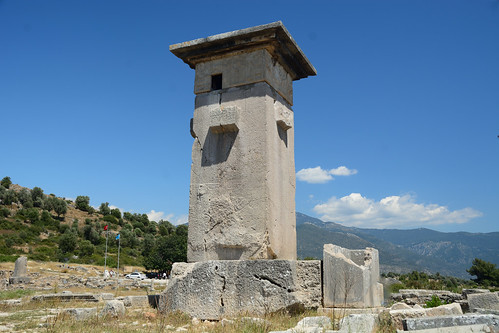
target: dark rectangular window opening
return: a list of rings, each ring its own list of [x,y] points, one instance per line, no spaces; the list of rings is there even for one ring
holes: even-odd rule
[[[211,91],[218,90],[222,89],[222,74],[211,75]]]

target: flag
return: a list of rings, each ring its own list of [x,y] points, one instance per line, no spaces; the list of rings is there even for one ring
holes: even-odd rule
[[[118,240],[120,239],[120,234],[118,234],[115,239]]]
[[[108,225],[105,225],[104,227],[104,231],[107,231],[108,229]]]

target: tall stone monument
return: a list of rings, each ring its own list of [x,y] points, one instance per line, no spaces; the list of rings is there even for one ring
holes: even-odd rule
[[[295,184],[294,150],[293,101],[292,81],[316,75],[316,71],[280,21],[269,24],[203,38],[170,46],[172,52],[195,70],[194,92],[196,96],[194,116],[191,122],[191,133],[193,137],[189,216],[188,261],[264,259],[296,259]]]
[[[169,46],[170,50],[196,71],[194,89],[196,95],[194,117],[191,122],[191,133],[193,137],[188,238],[188,263],[174,263],[171,274],[172,278],[160,300],[160,309],[168,311],[179,310],[201,319],[217,319],[242,312],[261,313],[299,307],[320,307],[321,301],[321,261],[296,261],[296,250],[294,140],[292,82],[317,73],[280,21],[269,24],[231,32]]]

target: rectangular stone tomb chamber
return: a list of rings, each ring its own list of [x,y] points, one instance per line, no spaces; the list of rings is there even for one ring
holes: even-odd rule
[[[195,70],[194,94],[196,94],[194,116],[191,122],[191,133],[193,137],[189,215],[188,250],[188,262],[214,260],[281,259],[296,260],[295,185],[293,103],[293,91],[292,82],[316,74],[315,70],[281,22],[268,24],[177,44],[170,46],[170,51]]]
[[[317,260],[313,261],[277,260],[216,260],[194,263],[175,263],[172,270],[171,279],[166,290],[160,297],[159,307],[164,311],[181,311],[199,319],[212,320],[219,320],[227,316],[233,316],[244,313],[262,315],[281,310],[294,311],[300,311],[305,308],[317,308],[321,306],[321,262]]]

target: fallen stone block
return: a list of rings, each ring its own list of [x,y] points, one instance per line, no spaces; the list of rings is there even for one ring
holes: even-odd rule
[[[91,294],[74,294],[63,293],[59,294],[50,294],[36,295],[31,298],[31,301],[57,301],[66,302],[71,301],[94,302],[98,302],[99,300],[95,295]]]
[[[340,329],[337,331],[333,331],[327,330],[326,333],[331,333],[335,332],[342,333],[349,333],[353,332],[360,333],[370,333],[374,332],[376,324],[377,315],[369,314],[353,314],[355,315],[350,315],[344,318],[340,322]]]
[[[129,296],[123,297],[123,300],[122,300],[125,307],[129,307],[144,306],[149,305],[149,300],[147,295],[143,295],[145,296]]]
[[[412,331],[426,329],[432,329],[445,327],[466,326],[477,325],[481,324],[490,326],[499,332],[499,316],[484,314],[466,314],[468,315],[448,316],[431,317],[421,318],[408,318],[403,321],[403,329],[407,331]]]
[[[68,315],[72,317],[76,320],[84,320],[96,315],[97,315],[97,308],[93,307],[94,308],[71,308],[65,309],[60,313]]]
[[[422,304],[426,304],[426,302],[431,301],[432,297],[435,296],[439,297],[439,299],[446,303],[453,303],[464,299],[463,295],[444,290],[437,290],[415,289],[402,289],[397,293],[391,294],[391,299],[396,302],[403,302],[409,305]]]
[[[426,315],[426,316],[437,317],[435,316],[456,315],[462,315],[463,313],[461,307],[458,303],[453,303],[451,304],[447,304],[432,308],[429,308],[425,309]]]
[[[479,324],[480,325],[475,325],[451,327],[447,327],[427,329],[413,331],[411,332],[418,333],[495,333],[495,331],[487,325]],[[397,330],[397,333],[403,333],[408,331]]]
[[[478,309],[482,309],[499,310],[499,292],[489,293],[479,293],[471,294],[467,295],[470,312],[474,312]]]
[[[110,300],[112,301],[107,301],[104,307],[101,311],[100,314],[104,316],[109,315],[107,316],[118,317],[125,315],[125,307],[122,301],[116,300]]]
[[[175,263],[172,270],[172,278],[167,288],[161,296],[159,305],[160,311],[181,311],[202,320],[219,320],[225,316],[231,316],[246,312],[261,315],[281,310],[294,310],[308,308],[316,308],[320,306],[321,293],[320,270],[320,261],[268,260],[216,260],[194,263]]]

